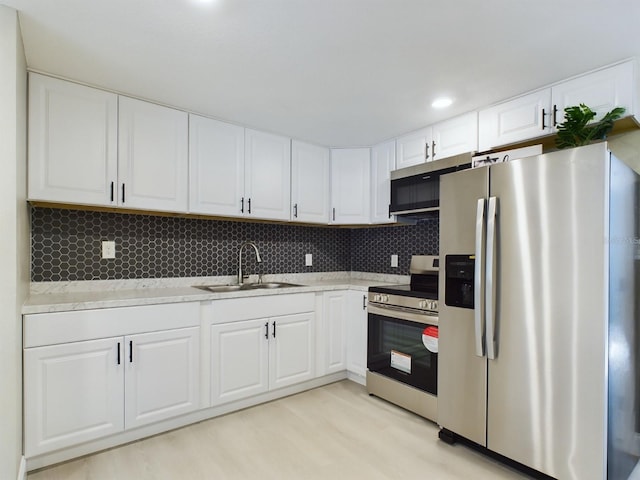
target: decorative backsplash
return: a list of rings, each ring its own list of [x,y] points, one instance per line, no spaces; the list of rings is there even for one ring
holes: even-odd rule
[[[253,251],[246,250],[244,263],[246,273],[267,273],[271,274],[338,271],[356,271],[407,275],[410,256],[414,254],[438,254],[438,219],[425,221],[415,226],[377,227],[353,229],[241,222],[31,207],[31,280],[36,282],[49,281],[104,280],[232,275],[236,274],[238,249],[243,242],[252,241],[257,244],[264,262],[257,265]],[[105,240],[114,240],[116,244],[116,259],[101,259],[101,242]],[[390,268],[390,254],[399,254],[399,268]],[[313,254],[313,267],[306,267],[304,263],[307,252]]]

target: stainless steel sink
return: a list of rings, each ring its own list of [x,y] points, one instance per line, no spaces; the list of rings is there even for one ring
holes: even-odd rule
[[[235,284],[231,285],[199,285],[194,287],[204,290],[217,293],[252,290],[259,289],[272,289],[292,287],[300,286],[302,285],[283,282],[267,282],[263,283],[247,283],[240,285]]]
[[[248,289],[272,289],[279,288],[296,287],[302,285],[283,282],[266,282],[262,283],[245,284],[242,286]]]
[[[237,291],[241,290],[243,286],[239,285],[199,285],[193,287],[212,292],[230,292]]]

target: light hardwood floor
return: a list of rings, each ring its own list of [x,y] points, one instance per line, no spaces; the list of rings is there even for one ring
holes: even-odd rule
[[[436,425],[422,418],[367,394],[365,388],[346,379],[340,382],[196,424],[35,472],[28,475],[28,480],[88,480],[237,479],[284,480],[329,479],[333,480],[434,479],[440,480],[465,479],[521,479],[528,478],[460,444],[450,446],[438,440]]]

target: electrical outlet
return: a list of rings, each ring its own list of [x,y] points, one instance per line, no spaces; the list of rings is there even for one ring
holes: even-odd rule
[[[309,254],[305,254],[305,266],[311,266],[313,265],[312,254],[308,253]]]
[[[392,256],[391,254],[391,267],[393,268],[397,268],[398,266],[398,256],[397,254],[393,254]]]
[[[116,258],[116,256],[115,241],[102,241],[102,259],[112,259]]]

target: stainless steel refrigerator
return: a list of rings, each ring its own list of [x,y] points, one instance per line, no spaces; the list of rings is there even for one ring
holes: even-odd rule
[[[438,420],[444,439],[461,437],[556,479],[629,479],[640,453],[637,429],[636,286],[638,247],[638,174],[609,152],[608,143],[602,143],[450,174],[441,178],[440,217],[440,281]]]

